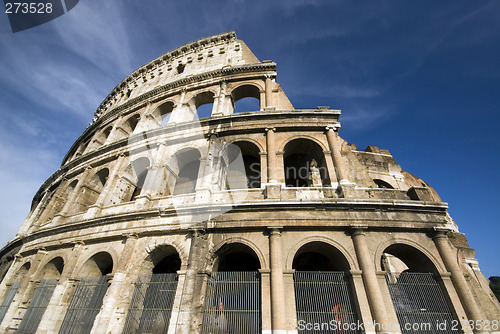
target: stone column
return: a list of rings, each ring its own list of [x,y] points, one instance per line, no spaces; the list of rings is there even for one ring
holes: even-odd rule
[[[124,288],[124,281],[127,274],[127,265],[130,261],[134,253],[138,238],[138,234],[129,234],[125,236],[125,245],[121,253],[110,285],[103,300],[102,306],[101,310],[97,316],[91,333],[99,334],[102,333],[108,333],[116,326],[112,321],[112,320],[121,300],[120,296]]]
[[[349,183],[348,176],[344,161],[341,154],[339,140],[337,132],[340,127],[340,124],[334,124],[336,125],[326,127],[327,132],[326,133],[329,146],[332,153],[333,162],[337,173],[337,178],[340,183]]]
[[[365,235],[363,231],[367,227],[354,227],[354,231],[352,234],[352,238],[356,255],[362,274],[362,278],[371,312],[373,320],[379,325],[374,329],[379,333],[386,333],[390,331],[382,328],[390,329],[390,325],[386,313],[386,309],[372,260],[366,241]]]
[[[451,274],[451,279],[469,320],[473,320],[475,324],[477,324],[484,319],[471,291],[464,277],[464,275],[458,263],[456,255],[451,246],[445,231],[438,230],[433,237],[434,242],[444,264],[446,268]],[[484,330],[480,330],[474,329],[474,332],[484,332]]]
[[[183,334],[188,334],[196,331],[196,327],[199,323],[197,317],[199,311],[194,309],[195,301],[195,295],[197,291],[197,285],[198,271],[201,266],[202,256],[202,249],[206,247],[206,237],[201,230],[193,229],[191,232],[191,243],[184,284],[182,291],[182,304],[181,302],[178,318],[178,325],[176,333]]]
[[[265,107],[268,108],[274,107],[273,106],[273,82],[270,76],[266,76],[265,83],[265,101],[266,103]]]
[[[69,306],[70,298],[78,282],[72,278],[75,273],[75,271],[80,264],[79,261],[85,246],[83,242],[77,240],[74,245],[73,249],[65,264],[62,274],[50,300],[46,310],[38,328],[37,333],[57,333],[62,323],[68,306]]]
[[[282,253],[281,236],[281,227],[270,227],[270,232],[269,239],[270,245],[271,289],[271,313],[272,333],[286,333],[285,323],[286,318],[284,286],[283,273]]]
[[[268,183],[276,183],[278,179],[276,175],[276,162],[275,139],[275,134],[276,128],[272,127],[269,127],[264,130],[266,130],[267,162],[267,177]]]

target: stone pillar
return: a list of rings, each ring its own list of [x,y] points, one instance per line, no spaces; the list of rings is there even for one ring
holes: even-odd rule
[[[57,286],[53,293],[38,329],[37,333],[43,334],[48,333],[57,333],[62,323],[68,306],[69,306],[70,298],[78,282],[72,278],[80,264],[79,261],[85,246],[84,242],[78,241],[75,243],[72,251],[66,262]]]
[[[434,242],[444,264],[446,268],[451,274],[451,279],[469,320],[473,320],[476,325],[482,320],[486,319],[482,317],[481,312],[467,283],[464,277],[464,275],[458,263],[456,255],[451,246],[445,231],[438,230],[433,237]],[[484,332],[484,330],[480,330],[474,329],[474,332]]]
[[[86,182],[93,169],[91,166],[87,166],[78,178],[78,182],[70,197],[66,203],[61,211],[54,216],[53,223],[57,223],[61,221],[68,213],[74,204],[77,199],[81,194],[80,192],[81,188]]]
[[[97,334],[104,333],[108,333],[117,325],[112,322],[112,320],[121,300],[120,295],[124,288],[124,281],[127,274],[127,265],[130,261],[133,255],[138,238],[137,234],[129,234],[125,236],[125,245],[120,255],[114,275],[111,278],[111,283],[104,296],[101,309],[94,322],[94,326],[91,332]]]
[[[337,132],[340,127],[340,124],[334,124],[336,125],[326,127],[327,132],[326,133],[329,146],[332,153],[333,162],[337,173],[337,178],[340,183],[349,183],[348,176],[344,161],[342,157],[340,147],[339,140]]]
[[[278,179],[276,175],[276,162],[275,139],[275,134],[276,128],[271,127],[264,129],[266,130],[267,162],[267,179],[268,183],[276,183]]]
[[[281,227],[270,227],[270,232],[269,239],[270,245],[271,289],[271,313],[272,333],[285,333],[286,331],[285,325],[286,321],[285,299],[283,273],[282,253],[281,236]]]
[[[366,241],[365,235],[363,231],[367,227],[354,227],[354,231],[352,235],[352,238],[356,255],[362,274],[362,278],[369,304],[371,313],[373,320],[380,326],[376,326],[375,330],[379,333],[385,333],[390,332],[390,324],[387,317],[385,305],[372,260]],[[389,329],[385,331],[382,327]]]
[[[198,271],[201,266],[202,256],[202,249],[206,247],[206,243],[207,239],[203,232],[199,230],[193,229],[191,232],[191,241],[189,257],[185,276],[185,280],[182,292],[182,301],[180,307],[178,318],[177,334],[186,334],[199,332],[196,328],[199,324],[198,313],[199,310],[195,309],[195,295],[197,291],[197,285]]]
[[[266,76],[265,83],[265,100],[266,104],[265,106],[266,108],[270,108],[274,106],[273,103],[273,82],[270,76]]]

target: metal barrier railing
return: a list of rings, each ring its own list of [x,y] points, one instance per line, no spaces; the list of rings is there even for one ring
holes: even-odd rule
[[[58,334],[88,334],[92,329],[95,318],[101,309],[102,303],[108,287],[108,276],[100,276],[96,277],[87,277],[81,279],[76,288]]]
[[[166,333],[168,329],[178,282],[176,273],[168,273],[166,274],[156,274],[140,276],[137,280],[126,320],[125,327],[123,334]]]
[[[347,276],[344,272],[295,271],[294,276],[294,283],[296,310],[297,314],[298,333],[318,334],[321,333],[334,333],[345,334],[358,333],[358,318],[353,301],[351,286]]]
[[[452,325],[455,320],[446,301],[445,296],[439,284],[432,273],[418,273],[404,272],[399,274],[391,273],[386,273],[386,279],[391,297],[397,316],[400,328],[403,334],[415,333],[424,334],[432,334],[436,333],[445,334],[459,333],[458,329],[454,329]]]
[[[2,322],[14,298],[20,286],[21,282],[15,282],[10,286],[6,293],[3,301],[1,305],[0,306],[0,323]]]
[[[258,272],[213,272],[208,282],[202,330],[202,334],[224,334],[228,333],[249,334],[259,334],[262,332],[261,319],[261,291],[260,276]]]
[[[40,323],[55,289],[57,285],[57,279],[53,279],[51,280],[41,280],[35,291],[18,329],[17,329],[16,333],[29,334],[35,333]]]

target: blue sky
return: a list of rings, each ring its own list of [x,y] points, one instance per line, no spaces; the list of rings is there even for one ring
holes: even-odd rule
[[[403,169],[420,177],[436,189],[444,201],[450,204],[450,213],[475,249],[484,276],[500,275],[500,219],[498,214],[500,181],[498,172],[500,145],[498,125],[500,121],[500,1],[313,1],[299,0],[277,1],[183,1],[81,0],[75,8],[56,20],[13,35],[6,14],[0,15],[0,175],[1,245],[5,244],[14,236],[27,214],[33,196],[45,179],[58,169],[66,152],[90,122],[95,109],[111,90],[134,69],[176,47],[200,38],[231,30],[250,47],[260,60],[272,60],[278,63],[278,81],[296,108],[311,108],[326,105],[343,110],[341,136],[361,149],[373,145],[390,150]]]

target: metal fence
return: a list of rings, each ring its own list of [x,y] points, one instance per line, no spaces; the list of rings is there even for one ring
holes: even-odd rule
[[[99,312],[101,308],[104,296],[106,293],[108,286],[108,276],[101,276],[97,277],[92,277],[82,278],[76,288],[58,334],[87,334],[91,331],[96,316]]]
[[[57,285],[57,279],[53,279],[51,280],[41,280],[35,291],[18,329],[16,333],[29,334],[35,334],[38,327],[46,310],[50,300]]]
[[[213,272],[208,282],[202,331],[203,334],[254,334],[261,333],[261,291],[260,276],[258,272]]]
[[[16,282],[11,285],[7,291],[3,301],[1,305],[0,306],[0,323],[2,322],[14,298],[20,286],[21,282]]]
[[[347,276],[344,272],[295,271],[294,276],[294,282],[295,298],[298,326],[298,332],[311,334],[328,333],[350,334],[359,332],[358,327],[358,318],[353,301],[351,286]]]
[[[156,274],[141,276],[137,280],[128,313],[123,334],[167,333],[178,282],[176,273],[168,273],[166,274]]]
[[[458,330],[452,330],[452,325],[454,318],[446,301],[443,291],[432,273],[412,273],[404,272],[400,274],[386,273],[386,279],[402,333],[405,334],[414,333],[425,334],[438,333],[443,334],[450,333],[458,333]]]

